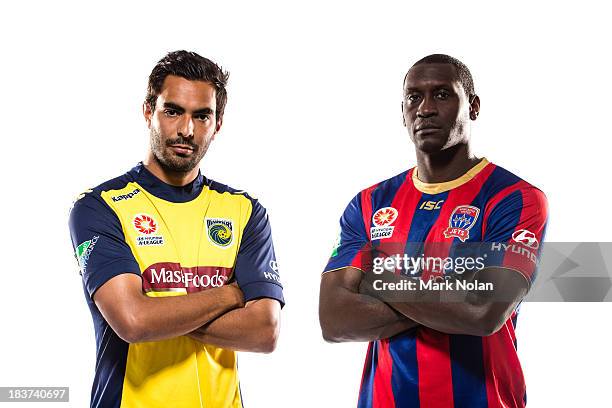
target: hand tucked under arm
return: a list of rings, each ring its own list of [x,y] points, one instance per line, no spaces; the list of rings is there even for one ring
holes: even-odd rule
[[[349,268],[328,272],[322,275],[319,306],[319,317],[324,339],[330,342],[371,341],[389,337],[417,326],[415,322],[403,316],[381,301],[371,296],[359,293],[363,272],[355,268]]]
[[[243,305],[243,295],[237,285],[229,285],[183,296],[159,297],[148,297],[142,290],[142,279],[134,274],[126,273],[114,277],[101,286],[93,295],[95,303],[105,319],[116,333],[124,340],[131,343],[162,340],[186,334],[228,311]]]
[[[379,275],[368,274],[367,279],[366,292],[384,301],[391,307],[405,316],[423,325],[439,331],[451,334],[463,334],[479,336],[487,336],[496,332],[505,323],[516,306],[528,291],[528,282],[518,271],[496,267],[489,267],[475,273],[467,273],[455,279],[436,282],[429,288],[425,288],[415,279],[398,276],[389,272]],[[411,290],[373,290],[372,285],[375,278],[387,282],[397,283],[403,280],[415,282]],[[463,290],[457,283],[458,278],[469,284],[492,284],[492,290]],[[430,289],[436,287],[436,283],[440,284],[440,289]],[[378,282],[377,287],[382,287]]]
[[[269,353],[275,349],[280,329],[280,303],[273,299],[264,298],[250,301],[246,303],[245,307],[232,310],[188,334],[188,336],[200,342],[238,351]]]

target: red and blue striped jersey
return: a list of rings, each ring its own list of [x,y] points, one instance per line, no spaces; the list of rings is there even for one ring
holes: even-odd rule
[[[465,242],[503,243],[521,246],[521,251],[505,251],[499,256],[488,256],[485,267],[498,266],[500,273],[521,273],[530,285],[535,277],[539,245],[544,236],[548,213],[546,198],[541,191],[503,168],[483,160],[458,179],[442,183],[424,183],[417,178],[416,167],[361,191],[349,204],[340,220],[341,230],[340,240],[324,271],[329,272],[348,267],[364,268],[364,254],[386,243],[403,243],[407,253],[413,243],[447,243],[449,247]],[[358,401],[358,407],[494,408],[501,407],[510,408],[526,406],[526,386],[516,350],[515,329],[518,307],[501,329],[492,335],[484,337],[443,333],[424,326],[419,326],[389,338],[371,342],[368,348]]]

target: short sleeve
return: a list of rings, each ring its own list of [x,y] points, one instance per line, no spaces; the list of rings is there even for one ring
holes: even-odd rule
[[[69,226],[74,252],[77,259],[85,287],[90,297],[105,283],[115,276],[125,273],[133,273],[141,276],[140,268],[129,246],[125,241],[123,232],[118,218],[107,205],[92,192],[77,200],[70,213]]]
[[[363,270],[363,260],[364,248],[368,247],[369,241],[363,218],[361,200],[361,192],[351,200],[340,219],[340,231],[338,240],[329,260],[324,270],[324,273],[340,269],[351,266]]]
[[[261,298],[270,298],[278,300],[284,306],[283,288],[280,282],[279,272],[274,250],[270,225],[266,210],[257,200],[252,200],[253,206],[251,215],[245,227],[236,259],[234,271],[237,283],[243,292],[246,301]]]
[[[502,199],[494,206],[486,220],[486,227],[484,235],[485,247],[485,267],[495,266],[512,269],[521,273],[527,280],[530,285],[535,278],[542,244],[545,234],[548,216],[548,207],[545,195],[539,190],[533,187],[529,187],[512,192]]]

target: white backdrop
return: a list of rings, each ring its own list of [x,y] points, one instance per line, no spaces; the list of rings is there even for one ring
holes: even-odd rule
[[[189,49],[215,60],[232,72],[224,127],[201,164],[205,175],[256,195],[269,210],[287,300],[278,350],[270,355],[241,354],[240,363],[243,396],[248,407],[354,407],[365,354],[365,344],[325,344],[321,338],[317,314],[319,276],[335,239],[338,218],[349,199],[363,188],[415,165],[413,149],[401,122],[400,105],[403,74],[414,61],[431,52],[448,53],[464,61],[472,71],[482,103],[481,115],[473,128],[474,152],[518,174],[547,193],[550,204],[549,241],[606,241],[610,227],[609,149],[610,65],[608,12],[596,2],[584,1],[552,6],[520,1],[504,6],[438,1],[380,7],[372,2],[309,2],[146,2],[146,7],[124,2],[14,2],[2,6],[0,21],[1,126],[2,230],[0,241],[3,263],[0,303],[0,386],[70,386],[71,406],[87,406],[94,367],[94,334],[70,243],[66,220],[73,197],[83,190],[126,171],[143,158],[149,140],[141,112],[147,77],[155,62],[170,50]],[[519,351],[527,381],[530,407],[609,407],[611,304],[524,304],[518,326]]]

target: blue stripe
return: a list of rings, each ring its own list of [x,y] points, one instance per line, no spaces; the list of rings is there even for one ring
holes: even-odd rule
[[[373,190],[371,197],[372,215],[379,209],[391,206],[391,204],[396,196],[397,192],[404,182],[408,182],[406,178],[408,171],[406,171],[400,174],[382,182]],[[380,240],[374,240],[372,243],[373,252],[372,256],[375,257],[386,256],[376,250],[380,244]],[[400,207],[397,211],[403,211]]]
[[[497,166],[485,181],[481,187],[479,192],[474,199],[471,205],[478,207],[483,211],[486,203],[498,193],[504,189],[522,180],[522,179],[501,167]]]
[[[406,182],[407,171],[382,182],[376,187],[372,193],[372,208],[374,213],[378,209],[391,206],[391,204],[397,192],[403,183]]]
[[[521,212],[516,210],[522,208],[522,195],[521,191],[515,191],[503,199],[504,205],[497,205],[490,214],[487,224],[487,230],[483,239],[484,242],[504,243],[510,240],[520,220]],[[482,254],[486,257],[485,266],[499,266],[503,265],[503,259],[506,251],[492,250],[487,246],[483,246],[483,250]]]
[[[378,358],[377,357],[378,342],[372,342],[368,350],[364,367],[364,371],[363,378],[359,393],[358,404],[358,408],[371,408],[373,403],[373,393],[374,375],[376,371]]]
[[[429,194],[423,193],[420,201],[417,203],[407,236],[404,253],[411,257],[417,258],[422,256],[424,248],[424,242],[431,229],[436,222],[440,213],[440,209],[434,210],[419,209],[423,202],[428,201],[434,201],[447,200],[449,191],[437,194]],[[415,276],[420,276],[423,271],[419,271]]]
[[[109,325],[103,322],[100,327],[96,327],[97,347],[96,366],[94,380],[92,388],[90,406],[93,408],[119,408],[121,403],[124,377],[125,377],[127,357],[129,344],[119,338]]]
[[[417,329],[415,328],[391,338],[389,342],[389,348],[393,363],[392,378],[392,389],[396,406],[403,408],[420,408],[418,384],[418,368],[416,348],[416,337]]]
[[[483,356],[483,346],[481,337],[465,335],[449,335],[454,407],[455,408],[487,408],[487,400]]]

